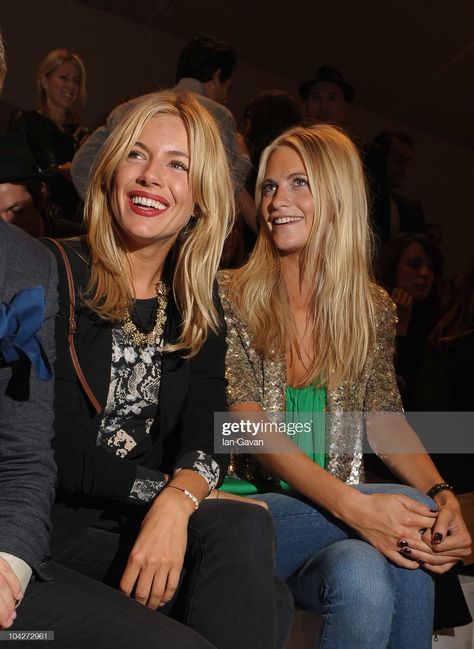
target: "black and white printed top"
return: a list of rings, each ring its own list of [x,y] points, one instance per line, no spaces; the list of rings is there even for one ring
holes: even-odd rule
[[[120,458],[124,458],[137,447],[151,444],[151,430],[157,414],[161,373],[163,333],[158,341],[151,344],[134,345],[125,334],[119,323],[112,330],[112,357],[110,381],[107,399],[97,436],[97,445]],[[140,466],[128,498],[148,503],[163,489],[167,481],[163,472]],[[218,463],[208,454],[199,450],[187,454],[180,459],[179,466],[175,467],[175,473],[184,468],[196,471],[206,480],[210,491],[216,487],[220,471]],[[152,330],[155,323],[157,303],[155,298],[136,300],[134,307],[133,319],[138,329],[146,333]]]
[[[229,463],[229,456],[215,452],[215,413],[225,411],[227,407],[225,388],[225,328],[221,306],[215,289],[215,305],[222,318],[222,328],[216,333],[210,332],[198,353],[190,357],[183,351],[163,351],[146,349],[120,341],[120,328],[91,310],[82,299],[90,278],[90,254],[85,237],[62,242],[71,265],[76,297],[76,328],[74,342],[79,364],[90,389],[101,409],[98,413],[78,378],[71,356],[68,335],[70,296],[67,274],[59,252],[50,242],[44,242],[58,261],[59,310],[56,320],[55,407],[55,434],[53,443],[58,471],[55,528],[57,536],[97,520],[97,514],[106,519],[132,515],[136,508],[149,503],[162,489],[166,477],[182,469],[198,471],[211,487],[223,479]],[[173,291],[169,291],[164,328],[164,344],[173,344],[180,338],[181,316]],[[136,301],[133,320],[144,332],[154,329],[156,300]],[[171,263],[166,276],[172,277]]]

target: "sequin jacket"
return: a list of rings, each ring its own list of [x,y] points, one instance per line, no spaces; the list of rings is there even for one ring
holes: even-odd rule
[[[337,389],[327,390],[326,409],[332,415],[328,419],[327,441],[328,469],[330,473],[349,484],[357,484],[364,481],[363,450],[365,431],[365,412],[402,412],[402,406],[393,366],[396,316],[395,306],[383,289],[374,284],[373,289],[376,296],[376,340],[358,381],[342,384]],[[253,347],[248,328],[237,315],[228,298],[230,273],[226,271],[218,274],[219,289],[227,326],[227,336],[226,377],[228,382],[227,393],[229,405],[247,402],[258,402],[266,412],[285,411],[286,369],[284,357],[276,354],[266,358]],[[244,464],[240,457],[232,465],[239,477],[251,479],[257,463],[250,461],[245,464],[245,471],[241,468]]]

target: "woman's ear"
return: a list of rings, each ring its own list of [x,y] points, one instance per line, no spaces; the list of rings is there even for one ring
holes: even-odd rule
[[[40,82],[41,89],[45,91],[47,94],[48,82],[48,76],[44,74],[41,78],[39,84]]]

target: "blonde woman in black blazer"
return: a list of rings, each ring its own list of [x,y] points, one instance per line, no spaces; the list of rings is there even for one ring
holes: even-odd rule
[[[214,455],[213,412],[226,410],[224,369],[225,343],[213,280],[233,214],[233,192],[224,148],[216,124],[208,112],[190,95],[167,92],[153,94],[129,113],[107,140],[96,163],[84,207],[88,234],[83,241],[63,242],[75,282],[77,331],[74,344],[85,380],[80,381],[66,342],[70,295],[62,259],[58,257],[60,306],[57,333],[55,452],[59,476],[53,547],[59,562],[112,585],[151,609],[164,607],[218,647],[284,647],[291,614],[290,600],[285,585],[274,576],[272,524],[266,508],[242,502],[216,502],[212,498],[226,471],[227,457]]]

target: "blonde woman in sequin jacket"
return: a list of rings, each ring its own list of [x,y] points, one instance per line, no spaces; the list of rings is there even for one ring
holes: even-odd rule
[[[277,531],[277,566],[281,575],[288,580],[298,605],[324,613],[319,646],[328,649],[344,647],[372,649],[428,649],[431,645],[433,602],[432,573],[444,572],[469,552],[470,539],[453,492],[444,489],[432,500],[422,494],[443,480],[404,418],[393,370],[395,310],[386,293],[372,283],[369,268],[371,244],[364,179],[358,152],[348,137],[329,125],[292,129],[275,140],[263,153],[256,187],[261,225],[254,253],[244,268],[220,276],[220,290],[228,327],[227,379],[231,409],[238,412],[283,411],[290,391],[309,390],[323,395],[325,410],[331,415],[328,427],[325,470],[301,451],[275,452],[270,445],[258,459],[269,473],[293,487],[293,497],[274,492],[263,496],[272,511]],[[413,487],[389,485],[358,485],[363,479],[362,446],[366,420],[370,443],[402,480]],[[246,462],[242,476],[258,489],[264,482],[251,476],[252,462]],[[385,440],[398,440],[398,447],[389,454]],[[233,478],[243,464],[236,456]]]

